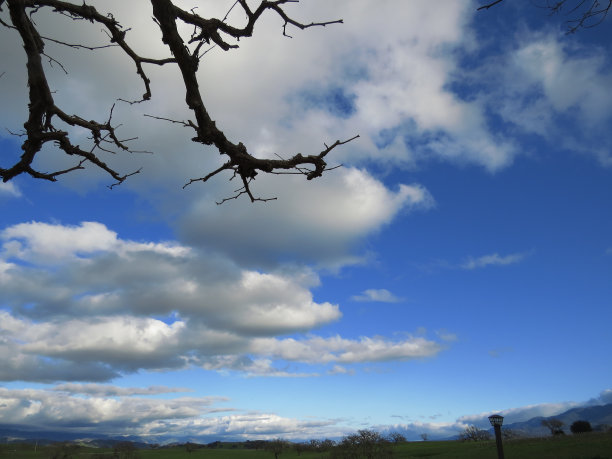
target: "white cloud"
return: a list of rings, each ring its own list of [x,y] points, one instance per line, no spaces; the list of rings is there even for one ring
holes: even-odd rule
[[[253,342],[253,348],[257,353],[276,356],[286,360],[313,363],[339,363],[343,364],[397,360],[406,360],[430,357],[440,352],[443,348],[440,344],[421,337],[410,337],[404,340],[394,341],[379,337],[364,337],[357,340],[346,339],[339,336],[327,338],[313,336],[305,340],[285,339],[272,339],[266,338],[258,339]]]
[[[397,297],[387,289],[365,289],[361,294],[353,296],[351,299],[355,301],[364,302],[373,302],[396,303],[402,301],[402,298]]]
[[[14,182],[0,182],[0,196],[4,194],[5,195],[9,195],[13,197],[20,197],[22,196],[22,192],[20,190]]]
[[[501,256],[497,253],[493,253],[476,258],[470,258],[461,265],[462,269],[472,270],[489,266],[502,266],[519,263],[525,259],[527,255],[526,253],[518,253]]]
[[[609,403],[611,390],[605,390],[597,397],[585,402],[568,402],[536,404],[500,410],[494,410],[476,414],[463,415],[453,422],[424,422],[416,421],[390,426],[379,426],[377,430],[390,432],[398,431],[406,434],[409,439],[418,440],[421,433],[428,433],[431,439],[445,439],[457,435],[470,424],[482,429],[490,430],[490,423],[487,417],[493,414],[501,414],[504,418],[504,425],[527,421],[536,417],[548,417],[557,415],[573,408]]]
[[[555,111],[560,112],[578,109],[581,113],[581,118],[586,125],[594,121],[600,122],[611,116],[612,96],[608,90],[612,79],[607,73],[603,71],[606,63],[603,55],[593,50],[588,51],[576,49],[572,50],[568,45],[563,45],[558,36],[541,36],[534,40],[533,36],[529,37],[519,49],[513,55],[514,62],[518,68],[527,79],[526,83],[540,85],[544,95]]]
[[[402,341],[365,337],[356,342],[338,337],[325,339],[314,336],[296,339],[276,339],[277,335],[308,332],[339,319],[341,312],[338,305],[314,301],[310,288],[318,284],[319,278],[313,271],[297,267],[268,273],[243,269],[222,256],[169,242],[157,243],[124,240],[100,223],[90,222],[75,226],[31,222],[7,227],[0,234],[4,249],[0,256],[0,288],[3,293],[0,326],[4,338],[0,343],[0,352],[5,358],[0,377],[6,380],[57,381],[104,381],[126,372],[184,368],[194,365],[217,371],[236,371],[251,375],[282,376],[308,376],[317,372],[282,369],[280,363],[287,360],[311,365],[411,359],[436,355],[442,348],[434,341],[412,338]]]
[[[612,403],[612,389],[606,389],[601,392],[598,396],[594,398],[589,400],[586,405],[601,405],[608,404]]]
[[[130,388],[95,384],[64,384],[34,389],[12,389],[0,387],[0,423],[25,427],[63,430],[75,432],[114,435],[139,435],[151,442],[162,442],[189,439],[202,441],[271,438],[281,437],[296,440],[315,438],[336,438],[350,433],[355,429],[344,426],[340,419],[300,419],[284,417],[274,413],[260,412],[245,412],[238,407],[228,405],[229,399],[222,397],[197,397],[171,396],[167,398],[149,397],[156,394],[170,394],[184,390],[165,387],[134,387]],[[584,403],[568,402],[531,405],[462,416],[453,422],[433,422],[411,421],[390,425],[370,426],[380,432],[400,431],[412,440],[419,440],[422,433],[428,433],[431,439],[443,439],[456,435],[470,424],[482,428],[491,428],[487,417],[494,413],[502,413],[506,424],[525,421],[538,416],[554,416],[571,408],[607,403],[611,390],[605,390],[599,396]],[[347,372],[342,366],[334,366],[330,373],[341,374]]]
[[[387,224],[401,212],[430,208],[434,203],[433,196],[419,184],[401,185],[393,192],[364,170],[351,168],[344,168],[331,173],[314,183],[309,183],[301,177],[275,177],[270,180],[261,180],[257,185],[257,191],[262,197],[279,196],[279,201],[265,205],[253,205],[245,200],[218,207],[205,195],[196,202],[181,224],[181,236],[193,245],[209,247],[222,251],[243,263],[268,263],[291,256],[321,264],[336,264],[350,257],[355,244]]]
[[[349,8],[340,2],[314,0],[289,9],[304,22],[342,17],[344,24],[293,32],[294,39],[283,38],[278,16],[265,14],[253,37],[239,42],[240,48],[226,52],[216,48],[205,56],[200,72],[204,97],[213,117],[231,140],[244,142],[253,152],[267,156],[317,152],[324,143],[361,134],[361,139],[335,151],[328,159],[353,167],[368,159],[384,164],[409,166],[431,159],[477,164],[494,171],[509,165],[520,150],[516,142],[489,126],[488,110],[527,130],[556,134],[550,129],[553,113],[577,108],[582,118],[604,126],[610,115],[609,73],[604,60],[594,52],[571,51],[557,36],[526,35],[500,59],[490,59],[491,65],[472,74],[479,84],[495,82],[495,88],[505,87],[503,94],[493,89],[470,100],[454,93],[450,86],[466,74],[454,50],[463,49],[480,50],[469,26],[475,10],[470,2],[443,1],[433,10],[427,3],[379,1],[374,9],[368,0],[353,0]],[[181,185],[191,177],[202,176],[220,163],[219,155],[210,148],[190,143],[191,132],[179,126],[141,117],[144,112],[183,120],[190,116],[184,106],[184,91],[174,69],[146,66],[152,78],[153,101],[135,106],[117,105],[116,122],[124,124],[123,137],[139,136],[136,148],[157,152],[153,155],[117,155],[108,161],[129,172],[144,164],[143,174],[131,178],[126,185],[163,208],[192,212],[194,221],[203,216],[202,200],[209,202],[225,197],[234,189],[221,176],[193,191],[176,194]],[[56,99],[68,112],[85,110],[86,118],[107,119],[109,106],[118,97],[137,99],[143,91],[132,64],[114,48],[88,53],[48,44],[50,53],[70,69],[70,79],[57,69],[49,70]],[[127,35],[137,52],[161,57],[168,56],[153,20],[129,2],[93,0],[101,12],[113,11],[121,24],[131,28]],[[0,82],[9,98],[0,114],[0,124],[17,130],[25,118],[24,66],[13,66]],[[36,15],[42,28],[60,34],[71,32],[69,40],[100,44],[107,38],[89,23],[78,23],[43,11]],[[12,63],[25,61],[16,32],[3,28],[0,50]],[[349,117],[329,111],[329,88],[336,88],[352,102]],[[263,195],[285,196],[304,192],[285,183],[260,187],[254,186]],[[86,189],[99,181],[100,174],[79,173],[61,180]],[[207,2],[206,14],[224,14],[233,2]],[[245,18],[236,7],[228,21],[241,25]],[[318,105],[301,95],[314,91]],[[598,151],[603,161],[610,156],[601,145]],[[51,169],[46,158],[41,158],[41,167]],[[351,196],[344,192],[342,203],[350,202]],[[291,203],[309,206],[290,196]],[[536,86],[542,94],[533,98]],[[184,2],[186,8],[200,3]],[[152,185],[159,191],[152,197]],[[581,147],[592,149],[595,142]]]
[[[64,316],[68,314],[79,315],[122,314],[126,312],[142,315],[156,314],[167,315],[176,310],[192,318],[199,318],[216,328],[247,331],[258,334],[271,330],[277,332],[312,328],[340,317],[337,305],[314,303],[308,288],[318,277],[303,273],[264,273],[242,269],[222,257],[210,254],[195,256],[191,249],[171,243],[140,243],[122,240],[100,223],[85,223],[77,227],[70,227],[32,222],[8,227],[0,235],[4,242],[4,256],[16,261],[3,263],[0,280],[6,301],[29,305],[29,315]],[[54,268],[40,263],[49,253],[56,258]],[[249,312],[247,321],[244,311]]]
[[[19,425],[27,425],[31,427],[46,428],[52,425],[56,428],[70,428],[78,424],[83,432],[91,431],[97,433],[102,430],[115,435],[145,429],[148,423],[161,421],[165,419],[183,419],[196,417],[206,413],[211,405],[225,399],[214,397],[195,398],[191,397],[176,398],[171,400],[133,397],[76,396],[56,390],[16,389],[0,388],[0,418],[4,424]]]
[[[117,234],[107,228],[104,224],[97,222],[83,222],[77,226],[66,226],[32,221],[11,226],[2,231],[0,238],[6,241],[3,245],[5,256],[12,256],[33,261],[39,263],[47,259],[54,260],[60,258],[83,256],[97,252],[115,252],[119,254],[142,251],[161,253],[176,256],[185,256],[189,250],[176,244],[160,243],[139,243],[131,241],[121,241],[117,239]]]
[[[568,150],[587,153],[596,156],[604,166],[612,164],[609,147],[612,140],[606,129],[612,117],[612,96],[608,89],[612,83],[609,70],[611,64],[603,51],[595,46],[588,46],[577,40],[568,40],[556,33],[522,31],[515,44],[511,45],[507,53],[491,60],[482,67],[474,70],[474,80],[489,86],[488,91],[481,91],[476,97],[492,111],[523,133],[539,135],[548,141]],[[568,124],[574,125],[575,129],[568,129]]]
[[[64,386],[56,386],[45,389],[9,389],[0,387],[0,423],[36,428],[64,430],[84,434],[90,433],[113,435],[139,435],[151,442],[179,440],[187,438],[204,440],[272,438],[276,437],[304,439],[343,434],[345,430],[332,420],[305,420],[283,417],[273,413],[239,413],[221,416],[216,413],[239,411],[234,408],[220,404],[229,401],[222,397],[178,397],[166,399],[135,396],[154,393],[158,391],[150,388],[133,388],[131,392],[125,388],[106,386],[107,393],[87,390],[79,394],[66,391]]]
[[[56,385],[50,389],[54,391],[70,394],[79,394],[91,396],[110,397],[119,397],[145,395],[151,395],[168,394],[180,392],[191,392],[191,389],[162,386],[134,387],[123,387],[106,384],[96,384],[92,383],[86,384],[67,383]]]
[[[458,419],[458,422],[467,425],[475,425],[480,428],[490,428],[490,423],[487,417],[493,414],[501,414],[504,418],[504,424],[508,424],[526,421],[532,418],[541,416],[544,417],[554,416],[575,407],[581,406],[584,404],[573,402],[564,402],[560,403],[551,403],[537,404],[501,410],[495,410],[484,413],[474,414],[463,416]]]
[[[343,17],[344,24],[293,32],[294,39],[283,38],[278,16],[265,14],[252,37],[239,42],[240,48],[226,52],[216,48],[205,56],[200,74],[205,101],[214,119],[233,141],[241,141],[257,154],[286,156],[297,152],[312,153],[320,150],[324,143],[361,134],[361,139],[334,152],[329,159],[352,166],[364,159],[407,165],[432,157],[457,162],[473,162],[494,171],[510,162],[516,150],[509,142],[489,132],[483,106],[459,99],[448,87],[458,66],[454,50],[472,42],[467,26],[475,10],[469,3],[444,0],[433,11],[427,3],[379,1],[374,9],[368,0],[355,0],[349,6],[336,2],[314,0],[289,10],[305,22]],[[204,175],[219,163],[219,155],[210,148],[190,143],[192,133],[181,127],[142,117],[143,112],[185,120],[190,116],[184,105],[184,88],[174,69],[145,66],[152,79],[153,101],[143,105],[117,104],[115,121],[123,124],[122,137],[139,137],[134,148],[155,151],[155,155],[119,155],[109,158],[109,163],[129,172],[144,164],[143,174],[131,178],[127,184],[146,198],[151,195],[151,184],[176,190],[191,177]],[[104,49],[91,54],[49,44],[49,52],[70,70],[70,79],[54,68],[49,71],[55,99],[68,112],[83,112],[85,117],[106,120],[111,103],[118,97],[136,100],[143,91],[132,64],[116,49]],[[127,36],[137,52],[158,57],[169,55],[158,37],[159,32],[152,19],[130,3],[93,0],[100,12],[113,11],[119,22],[130,29]],[[66,40],[100,44],[106,37],[89,23],[74,23],[45,9],[36,15],[40,26],[61,36],[71,30]],[[10,110],[0,113],[0,123],[17,130],[24,118],[26,89],[22,66],[16,66],[0,82],[10,95]],[[297,96],[314,87],[324,96],[328,86],[339,88],[354,100],[354,112],[348,117],[338,116]],[[226,176],[206,184],[203,193],[181,193],[185,210],[204,193],[208,201],[226,196]],[[16,33],[4,29],[1,52],[16,63],[25,60]],[[100,174],[82,173],[61,179],[86,189],[99,181]],[[224,14],[233,2],[208,2],[205,14]],[[278,187],[263,189],[279,196],[303,191]],[[228,21],[242,26],[244,17],[236,7]],[[379,142],[382,133],[392,133],[386,146]],[[46,158],[40,158],[42,168],[53,169]],[[184,1],[185,7],[201,4]]]

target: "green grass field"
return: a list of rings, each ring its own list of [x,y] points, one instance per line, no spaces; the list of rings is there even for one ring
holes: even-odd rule
[[[505,459],[612,459],[612,434],[594,433],[553,438],[512,440],[504,443]],[[451,441],[441,442],[429,441],[427,442],[409,442],[394,446],[394,458],[479,459],[497,459],[495,442],[464,443]],[[274,455],[269,451],[228,448],[209,449],[205,448],[189,452],[182,447],[138,450],[138,459],[273,459]],[[45,459],[50,457],[48,448],[39,448],[36,452],[33,445],[0,445],[0,459]],[[280,459],[310,459],[329,458],[329,453],[319,453],[305,452],[299,455],[294,450],[287,450],[280,455]],[[90,459],[101,453],[110,453],[111,450],[82,448],[71,458],[78,459]]]

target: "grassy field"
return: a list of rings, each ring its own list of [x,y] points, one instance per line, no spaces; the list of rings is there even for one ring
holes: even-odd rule
[[[521,439],[504,442],[504,454],[506,459],[612,459],[612,434],[586,434],[584,435],[537,439]],[[422,442],[408,443],[397,447],[395,451],[395,458],[484,459],[496,459],[497,455],[495,441],[489,442],[470,443],[452,442]]]
[[[583,434],[581,435],[539,439],[523,439],[504,442],[505,459],[612,459],[612,434]],[[497,458],[495,442],[464,443],[451,441],[443,442],[427,441],[429,442],[410,442],[394,446],[394,458],[479,459],[493,459]],[[204,448],[188,453],[184,447],[138,450],[138,459],[273,459],[274,455],[269,451],[225,448],[213,449]],[[50,457],[48,448],[39,448],[35,453],[33,445],[25,446],[2,445],[0,449],[0,459],[45,459]],[[281,459],[321,459],[330,457],[328,453],[303,452],[300,456],[294,450],[287,450],[280,455]],[[110,453],[110,450],[83,448],[71,458],[78,459],[90,459],[101,453]]]

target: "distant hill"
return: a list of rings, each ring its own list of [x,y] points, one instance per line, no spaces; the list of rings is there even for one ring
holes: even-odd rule
[[[100,434],[45,430],[37,430],[8,425],[0,425],[0,443],[5,443],[23,442],[32,443],[36,442],[40,445],[64,441],[86,444],[92,446],[111,447],[116,443],[122,441],[130,441],[140,448],[150,447],[154,442],[166,445],[174,443],[196,442],[203,443],[215,442],[216,438],[205,438],[145,437],[134,436],[116,437]],[[563,430],[569,435],[572,422],[579,420],[586,420],[595,428],[602,425],[612,426],[612,404],[574,408],[554,416],[548,417],[536,417],[526,421],[503,425],[502,429],[511,429],[524,436],[550,436],[550,431],[541,425],[543,420],[557,419],[564,423]],[[422,431],[396,429],[411,440],[418,440]],[[458,437],[449,432],[450,436],[435,438],[432,434],[431,439],[442,440],[453,440]],[[380,432],[384,435],[390,432]]]
[[[4,425],[0,425],[0,443],[37,443],[40,445],[44,445],[56,442],[70,442],[86,444],[92,446],[107,447],[111,447],[115,444],[122,441],[130,441],[135,443],[139,447],[147,447],[148,443],[139,437],[131,436],[116,438],[101,434],[79,433],[62,431],[42,430],[37,430]]]
[[[536,417],[527,421],[514,423],[502,426],[502,428],[514,430],[528,436],[545,436],[550,434],[550,430],[540,424],[544,420],[557,419],[564,423],[563,429],[566,433],[570,433],[570,427],[573,422],[579,420],[583,420],[587,421],[595,428],[600,425],[607,425],[612,426],[612,404],[573,408],[557,415],[548,417]]]

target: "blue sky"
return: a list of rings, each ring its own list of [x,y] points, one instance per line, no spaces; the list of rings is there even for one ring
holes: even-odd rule
[[[470,424],[486,427],[486,415],[499,411],[511,422],[557,413],[578,405],[612,403],[611,339],[612,257],[612,86],[609,24],[565,35],[567,15],[549,16],[539,8],[507,2],[477,14],[478,2],[382,1],[326,2],[322,0],[290,5],[292,14],[305,22],[342,17],[345,24],[291,33],[293,39],[282,38],[279,20],[270,14],[236,51],[211,50],[203,61],[199,75],[208,109],[227,135],[261,157],[317,152],[336,139],[360,138],[335,150],[329,162],[344,165],[311,182],[292,176],[257,177],[253,190],[263,197],[276,196],[276,201],[252,204],[245,199],[215,205],[235,189],[227,176],[181,188],[189,179],[219,167],[219,154],[190,142],[184,128],[141,115],[187,119],[181,88],[172,69],[151,69],[153,98],[147,105],[117,105],[116,116],[138,148],[155,154],[114,155],[107,160],[123,172],[143,167],[143,172],[110,191],[108,178],[89,167],[51,184],[21,176],[0,187],[0,361],[0,424],[146,436],[152,441],[184,435],[197,441],[281,437],[291,439],[338,437],[364,427],[448,438]],[[115,98],[138,97],[141,89],[130,65],[112,50],[77,52],[48,44],[49,52],[69,69],[68,77],[55,67],[48,70],[58,103],[71,110],[103,119]],[[0,86],[5,101],[0,109],[0,167],[18,154],[20,139],[7,133],[19,131],[27,111],[23,67],[3,69]],[[113,9],[133,36],[134,47],[157,56],[166,56],[149,14],[137,13],[138,6],[106,1],[93,3],[102,11]],[[63,22],[41,11],[39,22],[48,33],[104,42],[84,24]],[[0,50],[4,62],[25,62],[13,31],[0,29]],[[214,1],[199,6],[202,16],[222,16],[233,2]],[[50,148],[38,164],[48,170],[65,160]],[[229,19],[239,25],[244,18],[236,11]]]

